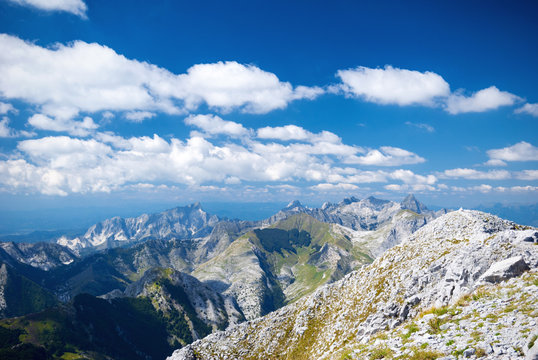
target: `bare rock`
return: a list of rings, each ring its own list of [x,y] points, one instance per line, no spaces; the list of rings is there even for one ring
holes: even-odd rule
[[[521,275],[524,272],[530,269],[526,262],[524,260],[522,256],[517,256],[492,264],[490,267],[479,279],[484,282],[495,283],[514,277]]]

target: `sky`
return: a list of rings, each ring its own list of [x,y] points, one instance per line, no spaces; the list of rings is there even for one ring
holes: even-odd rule
[[[411,192],[426,204],[449,207],[472,207],[481,204],[528,204],[538,202],[538,45],[537,1],[430,1],[208,1],[0,0],[0,214],[4,214],[1,226],[19,221],[23,214],[79,213],[102,213],[105,208],[120,214],[200,201],[258,208],[264,203],[280,204],[296,199],[313,206],[351,196],[398,200]]]

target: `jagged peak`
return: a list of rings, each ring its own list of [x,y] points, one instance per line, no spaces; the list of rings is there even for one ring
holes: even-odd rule
[[[352,196],[348,198],[344,198],[339,204],[340,206],[352,204],[351,203],[359,202],[361,200],[355,197],[356,196]]]
[[[409,194],[402,200],[401,205],[402,209],[406,209],[411,210],[419,214],[423,212],[428,210],[428,208],[423,204],[419,201],[418,201],[414,195],[415,194]]]
[[[377,198],[373,196],[370,196],[362,201],[367,202],[373,205],[377,205],[376,206],[385,204],[390,203],[390,201]]]
[[[284,210],[296,208],[303,208],[303,206],[300,202],[299,200],[295,200],[291,202],[282,210]]]

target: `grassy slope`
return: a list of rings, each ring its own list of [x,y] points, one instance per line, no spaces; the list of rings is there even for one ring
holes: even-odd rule
[[[201,336],[206,336],[212,329],[198,319],[182,288],[173,284],[168,278],[167,271],[163,269],[162,276],[149,286],[155,291],[150,293],[149,297],[127,298],[120,298],[108,301],[86,294],[77,295],[70,304],[47,309],[41,312],[16,318],[0,320],[0,358],[5,359],[33,358],[38,359],[77,359],[82,358],[103,359],[107,358],[122,359],[163,359],[175,349],[193,341],[192,329]],[[173,305],[166,309],[159,308],[159,301],[164,298]],[[11,348],[17,344],[17,351]]]
[[[25,277],[15,272],[8,266],[6,266],[8,276],[7,281],[4,291],[4,296],[7,305],[7,309],[2,315],[7,317],[12,316],[17,316],[40,311],[46,308],[57,304],[56,297],[39,285]]]

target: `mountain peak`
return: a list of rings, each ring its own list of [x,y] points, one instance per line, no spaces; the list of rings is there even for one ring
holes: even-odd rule
[[[423,211],[427,211],[428,209],[425,205],[420,202],[415,198],[414,194],[410,194],[405,197],[401,203],[401,208],[411,210],[418,214],[422,213]]]
[[[345,198],[341,201],[339,205],[348,205],[352,203],[360,201],[359,199],[353,196],[352,196],[348,198]]]
[[[197,201],[197,202],[194,203],[189,206],[190,207],[193,209],[199,210],[197,209],[202,209],[202,207],[201,203]]]
[[[283,209],[301,208],[303,208],[303,206],[300,202],[299,200],[295,200],[291,202]]]

